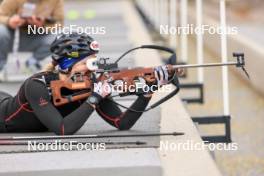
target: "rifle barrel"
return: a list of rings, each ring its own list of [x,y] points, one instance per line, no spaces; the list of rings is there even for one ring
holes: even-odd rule
[[[173,65],[174,70],[175,69],[178,68],[190,68],[205,67],[210,67],[225,66],[229,66],[236,65],[236,66],[240,63],[234,62],[229,62],[225,63],[215,63],[199,64],[194,64],[178,65]]]

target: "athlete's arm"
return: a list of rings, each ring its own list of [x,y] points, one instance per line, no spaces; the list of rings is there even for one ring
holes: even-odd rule
[[[80,107],[70,114],[63,118],[59,111],[54,106],[50,101],[49,99],[50,99],[48,92],[44,83],[40,82],[36,80],[29,80],[26,86],[26,97],[35,114],[44,125],[49,129],[59,135],[69,135],[73,134],[82,127],[83,123],[84,124],[88,118],[92,113],[94,109],[92,106],[85,102]]]
[[[111,125],[121,130],[127,130],[129,129],[135,124],[142,114],[142,112],[136,112],[129,110],[124,111],[126,112],[122,112],[118,106],[109,99],[107,98],[101,101],[96,109],[96,110],[101,117],[107,122]],[[151,98],[149,97],[145,97],[144,95],[140,95],[136,100],[130,107],[130,108],[135,110],[138,111],[144,111],[148,104]]]
[[[137,112],[129,110],[128,110],[124,112],[121,111],[118,106],[109,99],[105,98],[107,99],[102,100],[96,110],[103,119],[113,126],[121,130],[127,130],[129,129],[135,124],[142,114],[143,113],[139,111],[144,111],[146,108],[151,98],[144,95],[139,95],[136,101],[131,105],[130,109],[133,109],[140,112]],[[155,67],[155,77],[157,81],[157,86],[162,86],[168,83],[169,82],[169,78],[168,69],[166,66]]]

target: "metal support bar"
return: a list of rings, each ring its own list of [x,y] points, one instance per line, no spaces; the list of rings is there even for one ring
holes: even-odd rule
[[[197,50],[197,63],[199,64],[203,64],[204,60],[203,59],[204,55],[203,57],[203,35],[200,31],[196,36]],[[198,28],[202,28],[202,0],[196,0],[196,25]],[[204,81],[204,71],[202,67],[201,67],[197,70],[198,72],[197,77],[198,75],[198,81],[199,83],[203,83]]]
[[[210,143],[230,143],[232,142],[231,137],[231,122],[230,124],[231,117],[229,116],[225,116],[226,115],[222,116],[215,116],[197,117],[192,117],[193,122],[197,123],[200,125],[223,124],[225,125],[225,134],[223,135],[218,135],[206,136],[202,136],[203,141]]]
[[[167,26],[165,25],[169,25],[169,14],[168,11],[169,13],[169,9],[168,6],[169,8],[168,2],[169,4],[168,0],[163,0],[162,8],[162,12],[163,16],[162,19],[162,25]]]
[[[184,31],[183,33],[182,31],[180,39],[181,43],[181,55],[180,60],[187,63],[188,59],[188,40],[187,35]],[[181,14],[180,15],[180,19],[181,27],[187,27],[188,17],[188,13],[187,15],[188,9],[188,0],[181,0],[180,7],[181,11],[180,9]]]
[[[229,103],[229,91],[228,72],[228,68],[226,67],[222,67],[222,73],[223,91],[223,105],[224,115],[228,115],[230,114]],[[227,32],[222,32],[221,37],[221,52],[222,62],[227,62],[227,38],[226,33]],[[220,20],[221,28],[225,31],[226,29],[226,9],[225,0],[220,0]]]
[[[180,88],[183,89],[198,89],[199,91],[199,97],[191,98],[182,98],[182,101],[184,101],[188,103],[198,103],[203,104],[204,102],[204,87],[202,83],[188,83],[186,84],[180,84]]]
[[[170,19],[169,17],[170,21],[170,27],[177,27],[177,0],[170,0]],[[170,37],[170,46],[174,49],[176,50],[177,46],[177,34],[171,34]]]
[[[155,19],[154,22],[155,20],[154,27],[157,31],[159,28],[160,17],[159,8],[159,0],[155,0],[154,3],[155,8],[154,6],[155,9],[153,10],[155,11],[154,16],[155,14]]]
[[[0,137],[0,141],[11,140],[51,140],[56,139],[54,140],[65,139],[91,139],[96,138],[94,139],[103,138],[115,138],[134,137],[144,137],[163,136],[175,136],[184,135],[184,133],[180,132],[169,132],[167,133],[149,133],[131,134],[96,134],[78,135],[68,135],[60,136],[54,135],[56,136],[51,135],[47,136],[4,136]]]

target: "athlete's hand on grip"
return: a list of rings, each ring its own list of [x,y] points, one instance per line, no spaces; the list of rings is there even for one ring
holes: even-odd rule
[[[155,77],[157,81],[158,86],[160,86],[165,85],[169,83],[169,78],[168,67],[166,66],[157,66],[159,67],[155,67],[154,70]]]
[[[94,89],[93,91],[99,95],[103,98],[104,98],[108,96],[112,93],[111,86],[107,81],[101,81],[97,83],[94,83]]]

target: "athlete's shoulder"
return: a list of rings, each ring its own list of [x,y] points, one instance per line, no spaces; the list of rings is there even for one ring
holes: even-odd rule
[[[58,80],[59,78],[58,73],[49,71],[44,71],[46,72],[40,72],[33,75],[28,79],[31,80],[36,81],[44,83],[46,86],[46,84],[50,84],[50,81],[54,80]]]
[[[44,72],[40,72],[36,73],[30,77],[32,79],[41,77],[46,76],[53,76],[55,77],[59,74],[58,73],[50,71],[42,71]]]
[[[55,80],[53,79],[58,79],[58,74],[53,72],[40,72],[38,73],[37,73],[28,78],[24,83],[25,88],[26,92],[27,98],[31,98],[33,96],[37,96],[50,95],[50,81]],[[49,94],[46,94],[47,93]]]

